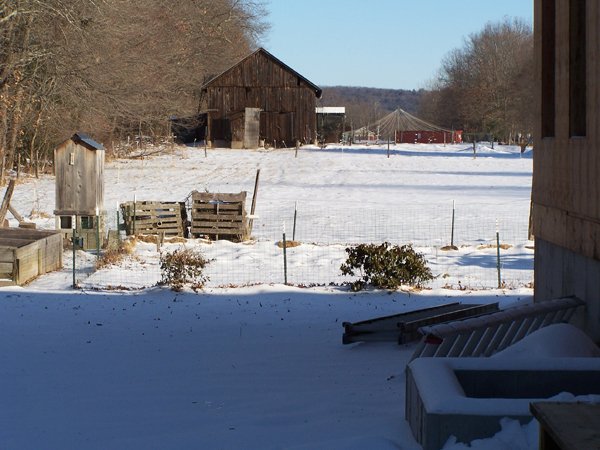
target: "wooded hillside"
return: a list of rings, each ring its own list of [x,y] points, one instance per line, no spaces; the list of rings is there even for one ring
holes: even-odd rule
[[[321,102],[321,106],[345,106],[347,119],[346,123],[355,127],[363,126],[378,119],[395,110],[399,107],[411,113],[415,113],[419,110],[421,99],[425,91],[419,90],[386,89],[362,87],[336,86],[324,87]]]

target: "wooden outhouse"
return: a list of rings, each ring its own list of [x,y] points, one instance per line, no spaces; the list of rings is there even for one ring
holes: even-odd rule
[[[298,143],[313,143],[317,140],[316,100],[321,97],[322,90],[317,86],[282,62],[263,48],[260,48],[232,67],[209,81],[201,87],[200,112],[207,117],[207,140],[214,146],[224,146],[234,148],[256,148],[261,144],[277,147],[292,147]]]
[[[537,102],[533,167],[532,215],[532,230],[535,237],[535,301],[539,302],[574,294],[586,302],[585,312],[581,314],[581,325],[596,342],[600,341],[600,234],[600,58],[600,2],[580,0],[534,0],[534,35]]]
[[[55,203],[56,228],[60,230],[66,238],[71,238],[74,227],[78,237],[83,238],[83,249],[95,249],[104,234],[104,180],[103,175],[105,155],[105,150],[103,146],[84,133],[76,133],[56,148],[54,154],[56,182]]]

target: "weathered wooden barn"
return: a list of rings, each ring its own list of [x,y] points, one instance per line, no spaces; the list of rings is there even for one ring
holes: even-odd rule
[[[76,133],[71,137],[55,148],[54,155],[56,181],[55,194],[55,204],[56,228],[62,231],[65,238],[70,238],[75,219],[75,228],[78,236],[83,238],[83,248],[92,249],[97,247],[97,236],[104,234],[103,218],[104,214],[104,179],[103,175],[105,155],[104,147],[84,133]]]
[[[535,0],[534,39],[536,62],[537,117],[532,200],[532,227],[535,238],[535,302],[568,295],[575,295],[586,301],[586,311],[581,318],[583,327],[596,341],[600,341],[600,88],[600,2],[580,0]]]
[[[201,87],[200,113],[207,116],[207,139],[212,146],[223,146],[235,148],[257,148],[261,142],[276,147],[291,147],[296,145],[296,141],[303,143],[313,143],[317,137],[317,129],[315,109],[317,99],[321,97],[322,90],[317,86],[295,71],[264,49],[260,48],[232,67],[209,81]]]

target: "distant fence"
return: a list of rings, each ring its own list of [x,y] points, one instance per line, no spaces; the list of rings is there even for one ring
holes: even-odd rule
[[[154,286],[160,279],[159,252],[171,251],[182,246],[197,248],[208,258],[213,260],[205,270],[210,279],[206,287],[238,286],[284,282],[283,250],[276,243],[281,240],[285,227],[286,239],[298,241],[300,245],[286,250],[288,284],[303,286],[340,284],[353,279],[341,275],[340,266],[346,259],[345,247],[362,243],[380,243],[385,241],[395,244],[412,243],[417,250],[425,255],[436,278],[430,285],[436,287],[485,289],[498,287],[499,275],[502,287],[513,288],[532,285],[533,279],[533,244],[528,239],[528,211],[516,210],[499,218],[490,208],[468,207],[455,208],[453,221],[452,207],[412,206],[397,210],[338,209],[321,205],[316,208],[303,207],[295,212],[293,206],[287,211],[263,209],[258,211],[252,232],[252,239],[244,242],[212,241],[201,239],[177,239],[175,243],[167,238],[159,251],[156,244],[151,242],[137,242],[137,257],[125,260],[119,269],[110,268],[94,271],[82,264],[78,279],[83,288],[107,289],[120,288],[136,289]],[[116,210],[108,213],[109,228],[116,229]],[[499,274],[496,232],[501,242]],[[452,242],[458,250],[445,250]]]

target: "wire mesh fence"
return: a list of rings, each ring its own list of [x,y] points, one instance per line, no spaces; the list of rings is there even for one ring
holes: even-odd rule
[[[198,249],[210,262],[205,271],[209,279],[207,287],[241,286],[257,284],[287,283],[298,286],[341,284],[355,279],[341,274],[340,266],[346,259],[346,248],[363,243],[412,244],[417,251],[424,254],[436,279],[428,286],[461,289],[482,289],[502,287],[513,288],[532,285],[533,277],[533,244],[528,239],[528,211],[516,209],[510,215],[505,211],[500,218],[493,208],[469,207],[453,208],[428,205],[411,205],[401,210],[341,209],[321,206],[314,208],[304,207],[295,211],[293,206],[287,211],[263,209],[259,211],[252,230],[252,239],[242,242],[196,238],[166,238],[160,247],[153,238],[138,238],[135,252],[115,265],[94,270],[95,258],[79,255],[76,260],[76,275],[78,284],[83,288],[106,289],[138,289],[154,286],[161,280],[160,255],[182,247]],[[108,229],[117,229],[117,210],[107,212]],[[294,247],[283,249],[281,243],[285,231],[286,241],[294,241]],[[67,258],[65,270],[73,263]],[[497,241],[498,237],[501,245],[498,252]],[[448,248],[452,243],[456,248]]]

